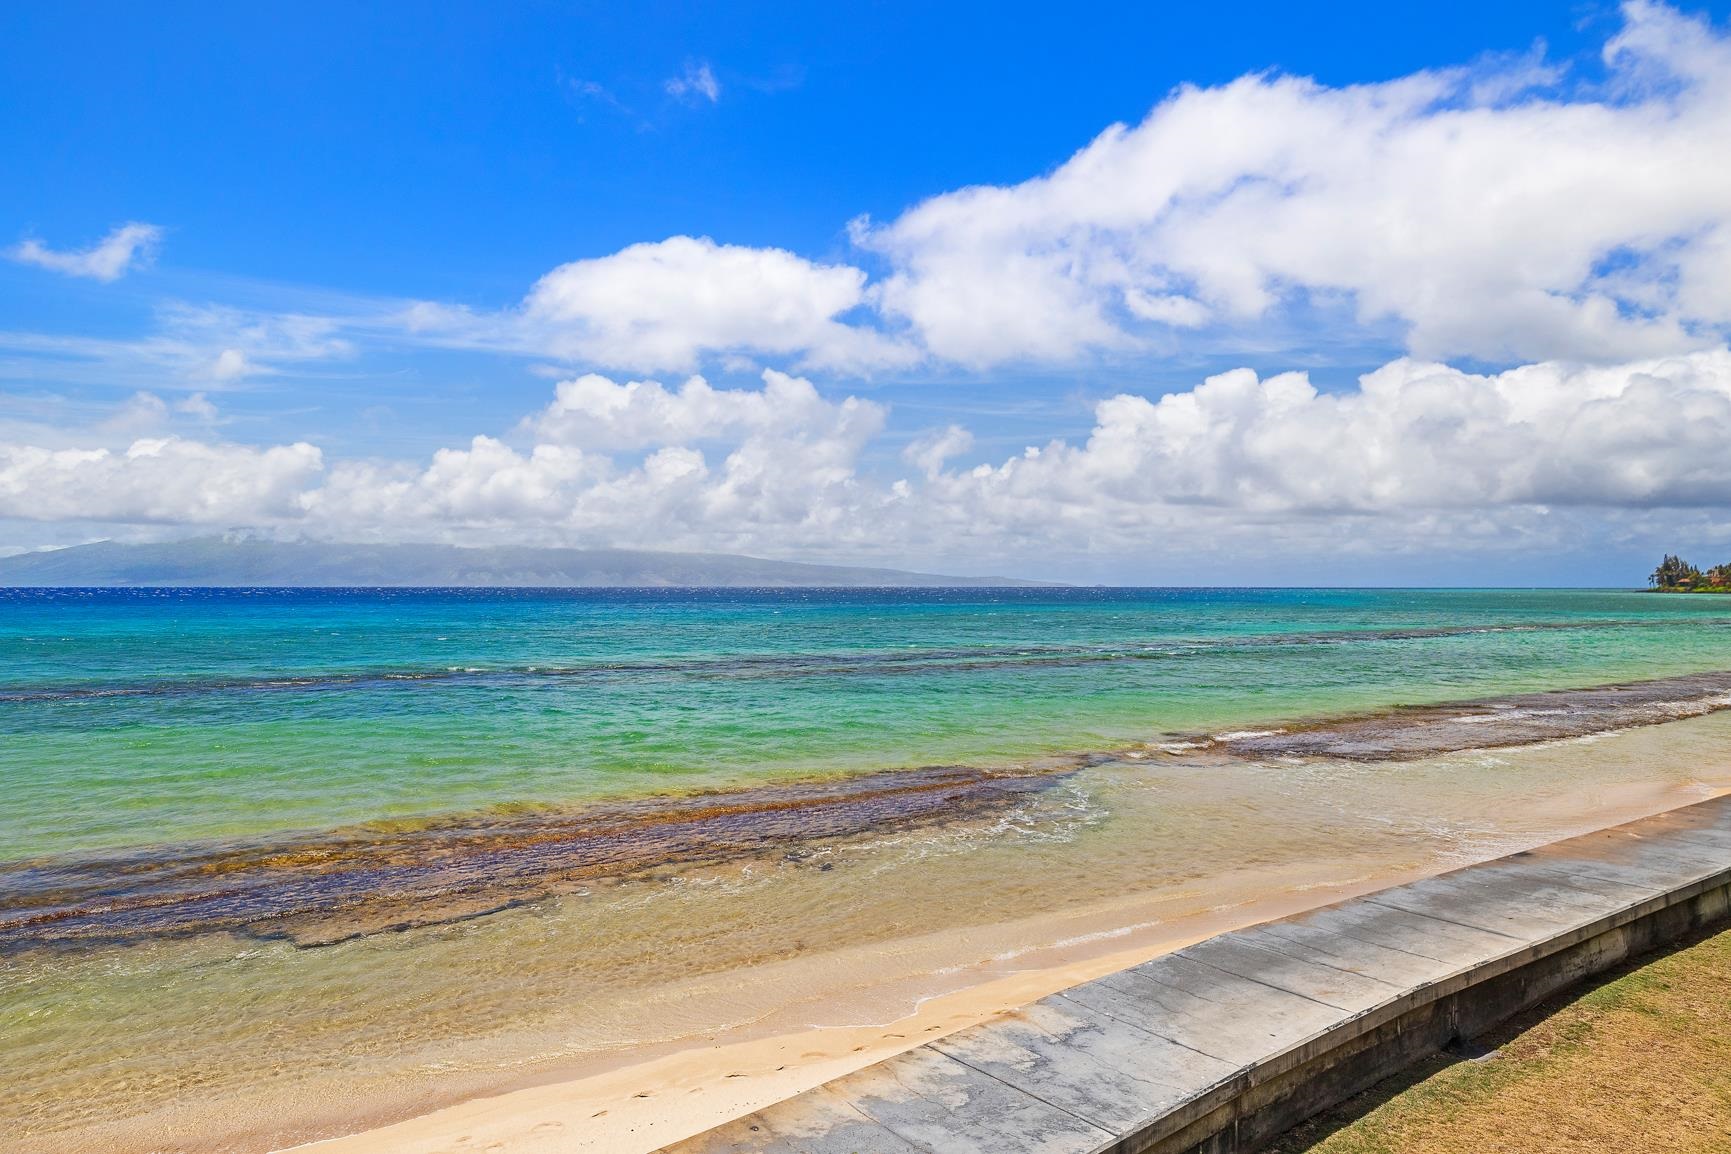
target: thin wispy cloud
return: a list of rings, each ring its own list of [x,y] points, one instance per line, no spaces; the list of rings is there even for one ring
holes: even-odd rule
[[[618,105],[617,98],[603,85],[596,81],[574,78],[569,78],[565,82],[570,91],[583,98],[613,105]]]
[[[137,338],[113,338],[0,329],[0,379],[43,379],[174,389],[233,387],[250,377],[275,375],[286,366],[305,366],[352,356],[356,345],[344,330],[364,330],[363,316],[334,317],[168,302],[157,307],[155,332]]]
[[[692,103],[705,99],[710,103],[718,103],[722,88],[708,62],[693,62],[687,64],[684,72],[681,76],[670,78],[664,82],[664,90],[673,98]]]
[[[597,109],[604,112],[624,116],[633,116],[632,109],[626,105],[612,89],[596,80],[585,78],[560,75],[559,82],[571,103],[578,109],[580,121],[588,111]]]
[[[774,95],[798,89],[806,82],[806,68],[797,64],[785,64],[764,75],[739,77],[736,82],[741,87],[766,95]]]
[[[191,423],[202,405],[135,399],[92,441],[19,434],[0,446],[0,518],[109,524],[282,526],[334,537],[588,542],[788,554],[800,550],[933,567],[943,558],[1169,557],[1186,551],[1303,557],[1474,549],[1524,554],[1710,529],[1731,541],[1731,351],[1731,169],[1706,163],[1731,132],[1731,35],[1662,5],[1635,2],[1604,49],[1605,81],[1575,84],[1537,52],[1351,87],[1264,73],[1172,92],[1137,123],[1108,126],[1063,164],[1019,182],[946,191],[848,231],[853,247],[818,255],[674,232],[554,265],[503,306],[357,297],[159,308],[156,334],[128,341],[0,332],[0,355],[76,368],[151,393],[210,389],[246,400],[245,379],[283,382],[327,362],[438,349],[516,358],[561,382],[539,412],[530,401],[448,434],[424,458],[336,457],[289,432],[234,445]],[[915,372],[1016,398],[1017,372],[1076,374],[1073,409],[1011,439],[936,387],[896,411],[880,379]],[[696,61],[664,91],[691,104],[720,98],[713,70]],[[1319,365],[1359,338],[1352,376],[1278,371]],[[566,81],[576,99],[609,100],[600,84]],[[1181,380],[1170,369],[1176,356],[1208,366]]]
[[[7,255],[15,261],[51,270],[67,275],[111,282],[118,279],[132,269],[148,264],[161,240],[163,231],[159,226],[141,222],[129,222],[114,229],[95,245],[79,250],[55,250],[36,238],[27,238],[9,250]]]
[[[1333,87],[1300,77],[1254,74],[1213,88],[1182,87],[1135,125],[1112,125],[1056,169],[1016,184],[969,187],[933,196],[882,222],[860,217],[848,229],[857,257],[816,261],[789,250],[680,234],[573,261],[547,272],[519,307],[486,317],[462,311],[420,326],[422,339],[473,340],[628,372],[687,371],[752,355],[804,371],[862,374],[919,363],[977,372],[1004,367],[1129,363],[1174,351],[1227,348],[1306,355],[1357,332],[1425,358],[1465,357],[1501,364],[1552,359],[1614,363],[1711,347],[1731,333],[1731,168],[1701,164],[1731,132],[1731,39],[1708,24],[1657,4],[1633,3],[1603,52],[1608,83],[1558,89],[1563,72],[1536,51],[1364,85]],[[666,88],[683,100],[713,99],[711,71],[695,64]],[[1557,212],[1586,188],[1593,194],[1580,211]]]

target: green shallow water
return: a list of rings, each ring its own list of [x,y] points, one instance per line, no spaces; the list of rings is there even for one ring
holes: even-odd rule
[[[1046,589],[837,591],[0,590],[0,860],[105,847],[144,846],[520,804],[553,804],[915,765],[1011,763],[1057,753],[1113,749],[1175,732],[1216,731],[1339,712],[1731,667],[1731,599],[1582,591],[1153,590]]]
[[[1170,736],[1268,729],[1288,719],[1731,669],[1731,599],[1607,592],[1278,590],[734,591],[39,591],[0,591],[0,1048],[0,1131],[39,1154],[271,1151],[526,1084],[615,1070],[658,1053],[845,1024],[896,1023],[942,993],[1159,942],[1182,926],[1261,917],[1259,901],[1299,908],[1333,892],[1481,859],[1731,788],[1731,710],[1678,718],[1725,702],[1723,677],[1457,712],[1451,729],[1426,712],[1360,728],[1442,738],[1416,759],[1224,754]],[[978,773],[884,774],[818,789],[756,790],[757,803],[678,800],[524,816],[510,806],[555,806],[936,764],[1009,766],[1058,754],[1119,749],[1127,755],[1011,779],[1028,787],[969,809],[953,789],[919,822],[891,805],[845,834],[824,836],[814,798]],[[1510,718],[1578,720],[1574,736],[1499,747],[1494,732]],[[655,829],[605,814],[734,813]],[[606,867],[565,884],[523,874],[589,863]],[[614,1130],[597,1148],[644,1151],[660,1142]],[[273,835],[400,818],[363,834]]]

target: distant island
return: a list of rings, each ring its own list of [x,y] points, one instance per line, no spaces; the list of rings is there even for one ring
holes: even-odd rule
[[[0,557],[0,586],[97,587],[999,587],[1038,586],[1046,583],[993,576],[977,577],[779,561],[737,555],[636,550],[517,547],[468,547],[438,544],[379,545],[212,537],[155,544],[98,543]]]
[[[1674,555],[1667,554],[1650,577],[1651,591],[1677,593],[1731,593],[1731,564],[1720,564],[1704,571]]]

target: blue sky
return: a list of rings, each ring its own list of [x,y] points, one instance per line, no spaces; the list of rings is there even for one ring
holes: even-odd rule
[[[1526,53],[1541,38],[1560,59],[1593,54],[1617,19],[1614,5],[1465,3],[1441,6],[1243,4],[1086,6],[1076,9],[996,4],[751,5],[440,4],[412,17],[396,5],[45,4],[8,12],[0,137],[11,173],[0,199],[12,226],[70,240],[134,218],[165,222],[174,234],[169,267],[354,291],[497,304],[511,301],[552,263],[678,232],[788,248],[816,258],[845,252],[844,223],[861,212],[884,218],[925,197],[974,183],[1012,183],[1057,165],[1109,123],[1136,120],[1179,83],[1212,84],[1270,69],[1340,84],[1388,79],[1494,52]],[[727,98],[680,102],[663,85],[693,63],[710,65]],[[583,95],[583,84],[603,85],[608,96]]]
[[[1544,440],[1557,419],[1593,424],[1599,403],[1640,404],[1634,381],[1663,380],[1666,406],[1717,421],[1727,293],[1711,270],[1731,206],[1709,171],[1726,95],[1725,5],[1474,4],[1011,7],[1007,5],[441,5],[413,15],[391,5],[55,5],[0,16],[0,245],[14,245],[0,272],[0,548],[241,529],[320,536],[665,545],[1123,580],[1221,579],[1250,565],[1266,580],[1617,579],[1656,545],[1731,550],[1726,477],[1691,458],[1655,476],[1654,439],[1609,445],[1622,486],[1583,481],[1573,449]],[[1447,412],[1282,411],[1281,372],[1301,370],[1318,393],[1365,404],[1358,377],[1409,356],[1450,369],[1459,404]],[[1276,473],[1268,429],[1307,431],[1279,460],[1345,461],[1330,488]],[[1226,439],[1198,456],[1178,410],[1199,406]],[[1191,397],[1206,377],[1240,368],[1258,374],[1248,402],[1228,385]],[[1438,480],[1373,464],[1432,452]],[[1647,177],[1626,189],[1593,167],[1613,162]],[[1441,378],[1411,370],[1402,395],[1421,398]],[[135,221],[137,248],[97,246]],[[680,391],[699,372],[721,399]],[[765,371],[799,378],[773,396]],[[1525,367],[1545,385],[1495,377]]]

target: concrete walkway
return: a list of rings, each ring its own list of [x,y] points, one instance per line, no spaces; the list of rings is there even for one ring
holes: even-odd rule
[[[684,1154],[1092,1154],[1103,1151],[1249,1151],[1282,1130],[1458,1038],[1467,1037],[1599,970],[1725,916],[1731,907],[1731,802],[1729,796],[1218,937],[1060,993],[1019,1011],[906,1052],[668,1149]]]

